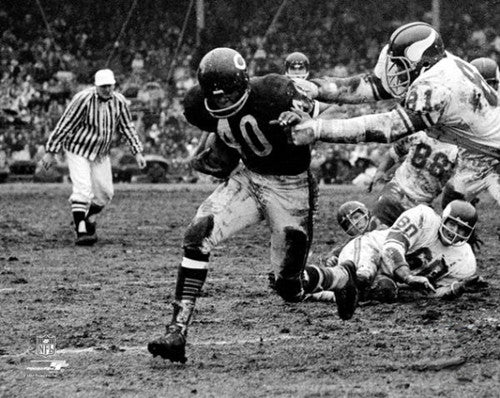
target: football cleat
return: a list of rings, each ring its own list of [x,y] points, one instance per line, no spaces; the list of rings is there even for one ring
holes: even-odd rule
[[[89,235],[93,235],[96,234],[96,222],[92,222],[87,219],[85,220],[87,232]]]
[[[91,235],[87,233],[77,233],[77,237],[75,241],[75,245],[80,246],[90,246],[94,245],[97,241],[97,238],[95,234]]]
[[[344,267],[348,275],[348,280],[346,284],[343,288],[334,290],[339,317],[343,320],[349,320],[353,316],[359,300],[359,291],[357,285],[355,264],[350,261],[346,261],[339,266]]]
[[[299,302],[303,300],[305,292],[304,291],[301,278],[285,279],[279,276],[275,281],[275,290],[278,294],[282,298],[287,302]]]
[[[148,345],[148,350],[154,357],[159,356],[172,362],[179,362],[183,364],[187,361],[185,354],[186,337],[182,330],[182,326],[173,323],[172,325],[168,326],[166,335],[152,341]]]

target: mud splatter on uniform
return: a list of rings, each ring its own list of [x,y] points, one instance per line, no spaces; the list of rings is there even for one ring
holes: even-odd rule
[[[437,287],[449,286],[452,282],[467,278],[476,273],[476,260],[469,243],[464,243],[460,245],[444,245],[439,238],[439,230],[442,218],[426,205],[419,205],[403,213],[391,228],[387,230],[387,238],[383,245],[384,256],[393,250],[397,251],[403,256],[414,258],[408,261],[412,274],[426,277]],[[381,268],[384,273],[392,275],[394,271],[391,267],[392,261],[385,256]]]
[[[383,224],[390,226],[402,212],[422,203],[429,204],[439,195],[455,169],[458,155],[458,146],[441,142],[430,137],[422,131],[397,141],[390,149],[391,156],[397,161],[404,160],[397,169],[393,178],[385,187],[374,208],[374,214],[380,219]]]
[[[290,143],[288,135],[281,126],[268,123],[278,118],[282,112],[296,106],[313,113],[315,103],[298,91],[290,79],[276,74],[250,79],[251,92],[248,100],[240,111],[227,119],[218,119],[211,116],[206,109],[200,88],[196,86],[187,93],[184,103],[187,121],[205,131],[215,132],[230,150],[237,150],[243,163],[238,171],[222,184],[202,203],[191,225],[198,223],[201,219],[211,218],[211,227],[200,243],[196,243],[200,251],[208,256],[213,247],[247,226],[266,220],[271,230],[271,261],[278,278],[289,278],[300,274],[306,259],[311,236],[312,217],[317,194],[308,169],[311,157],[309,146],[296,146]],[[304,236],[294,243],[294,231]],[[185,247],[193,246],[191,242],[185,240]],[[189,257],[189,251],[184,255]]]

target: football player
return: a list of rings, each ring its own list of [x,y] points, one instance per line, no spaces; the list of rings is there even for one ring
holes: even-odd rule
[[[289,77],[294,82],[297,89],[310,97],[314,94],[315,90],[315,86],[307,80],[309,76],[310,69],[310,65],[308,57],[304,54],[300,52],[293,52],[286,57],[285,62],[285,75]],[[318,112],[321,112],[329,106],[328,104],[322,104]],[[312,87],[313,92],[310,91]]]
[[[298,91],[305,94],[311,99],[317,90],[316,85],[307,80],[310,74],[310,65],[308,57],[304,54],[300,52],[293,52],[286,57],[285,62],[285,76],[289,77],[294,83]],[[328,103],[316,101],[317,111],[318,116],[323,117],[328,116],[334,110],[336,110],[336,106]],[[323,114],[328,108],[329,112]]]
[[[285,62],[285,75],[289,77],[293,80],[298,80],[296,79],[304,80],[308,79],[309,75],[309,67],[310,65],[308,57],[304,54],[300,52],[293,52],[286,57]]]
[[[461,148],[459,151],[459,160],[456,172],[445,186],[443,192],[442,205],[443,209],[451,200],[458,199],[464,199],[468,201],[474,201],[480,193],[487,190],[497,203],[500,205],[500,176],[497,171],[500,161],[498,158],[493,157],[480,153]],[[490,86],[498,93],[500,77],[500,73],[498,65],[495,61],[489,58],[478,58],[471,61],[471,65],[475,66],[479,72]]]
[[[384,228],[385,226],[381,225],[378,219],[374,217],[364,203],[353,200],[344,203],[340,206],[337,212],[337,222],[342,229],[351,239],[371,231]],[[337,264],[338,258],[340,252],[347,242],[344,242],[332,248],[326,255],[322,261],[325,265],[331,267]]]
[[[476,259],[470,246],[467,242],[475,227],[477,220],[477,210],[468,202],[455,200],[448,205],[440,216],[426,205],[419,205],[402,213],[396,221],[389,229],[372,231],[357,237],[344,247],[339,257],[339,265],[331,267],[306,266],[306,293],[313,293],[319,290],[334,291],[339,315],[344,320],[351,319],[357,306],[360,292],[366,289],[387,301],[393,301],[397,296],[398,287],[395,281],[423,291],[431,297],[453,298],[459,296],[470,283],[476,279]]]
[[[291,143],[284,127],[272,122],[283,112],[293,107],[314,114],[317,106],[310,98],[297,90],[292,80],[283,75],[273,74],[249,79],[246,62],[238,52],[229,48],[215,48],[202,58],[198,71],[198,85],[188,91],[184,100],[184,113],[188,121],[206,133],[201,142],[202,148],[197,150],[194,163],[197,170],[217,176],[224,180],[200,206],[184,235],[182,260],[178,270],[172,318],[165,335],[149,343],[148,349],[153,356],[160,356],[173,362],[186,362],[185,349],[187,331],[196,302],[206,278],[212,249],[244,228],[265,220],[271,230],[270,247],[270,262],[275,272],[275,290],[287,302],[297,302],[303,300],[304,292],[301,279],[312,236],[312,219],[317,199],[317,190],[309,168],[311,157],[309,145],[296,146]]]
[[[427,134],[441,141],[453,143],[500,159],[500,111],[497,94],[486,82],[475,67],[446,51],[439,33],[430,25],[420,22],[414,22],[400,27],[391,35],[385,56],[381,53],[385,72],[377,77],[375,73],[362,78],[358,77],[337,85],[337,81],[326,80],[318,89],[316,98],[322,101],[341,99],[345,101],[366,101],[375,99],[394,98],[403,100],[403,104],[392,111],[346,119],[308,119],[307,115],[288,112],[283,113],[278,120],[282,124],[293,124],[302,121],[292,128],[292,141],[298,145],[308,144],[318,140],[335,143],[380,142],[392,142],[421,130],[426,130]]]
[[[458,147],[452,144],[444,143],[428,136],[425,132],[421,131],[397,141],[389,150],[380,165],[374,178],[374,184],[378,178],[400,161],[400,165],[396,169],[393,177],[384,187],[374,207],[373,212],[380,222],[388,226],[392,225],[401,213],[419,204],[431,204],[441,193],[445,184],[453,174],[458,160]]]

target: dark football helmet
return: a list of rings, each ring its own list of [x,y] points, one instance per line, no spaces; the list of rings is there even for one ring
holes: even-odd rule
[[[476,209],[471,203],[461,200],[454,200],[447,205],[443,211],[441,223],[439,230],[439,236],[443,244],[448,246],[452,245],[456,246],[464,244],[471,236],[475,228],[478,218]]]
[[[414,22],[402,26],[395,31],[390,38],[385,69],[386,73],[386,83],[392,95],[397,98],[403,98],[409,87],[418,76],[424,71],[431,67],[446,56],[444,45],[440,34],[431,26],[422,22]]]
[[[483,57],[472,60],[470,63],[477,68],[479,72],[486,81],[494,90],[498,90],[500,78],[500,73],[498,65],[493,59],[484,57]]]
[[[358,201],[349,201],[342,204],[339,208],[337,214],[337,220],[342,229],[350,236],[357,236],[364,233],[368,228],[370,224],[370,220],[371,216],[370,212],[364,204]]]
[[[286,57],[285,62],[285,73],[288,77],[293,78],[307,79],[309,75],[309,60],[307,56],[300,52],[293,52]]]
[[[232,49],[221,47],[212,50],[205,55],[200,62],[198,70],[198,80],[205,99],[205,107],[211,115],[217,118],[226,118],[235,114],[243,107],[247,100],[250,92],[249,79],[246,62],[238,52]]]

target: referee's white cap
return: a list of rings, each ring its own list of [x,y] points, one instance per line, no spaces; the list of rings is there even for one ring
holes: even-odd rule
[[[97,71],[95,75],[95,80],[94,82],[96,86],[108,85],[112,85],[116,83],[113,71],[109,69],[102,69],[98,71]]]

